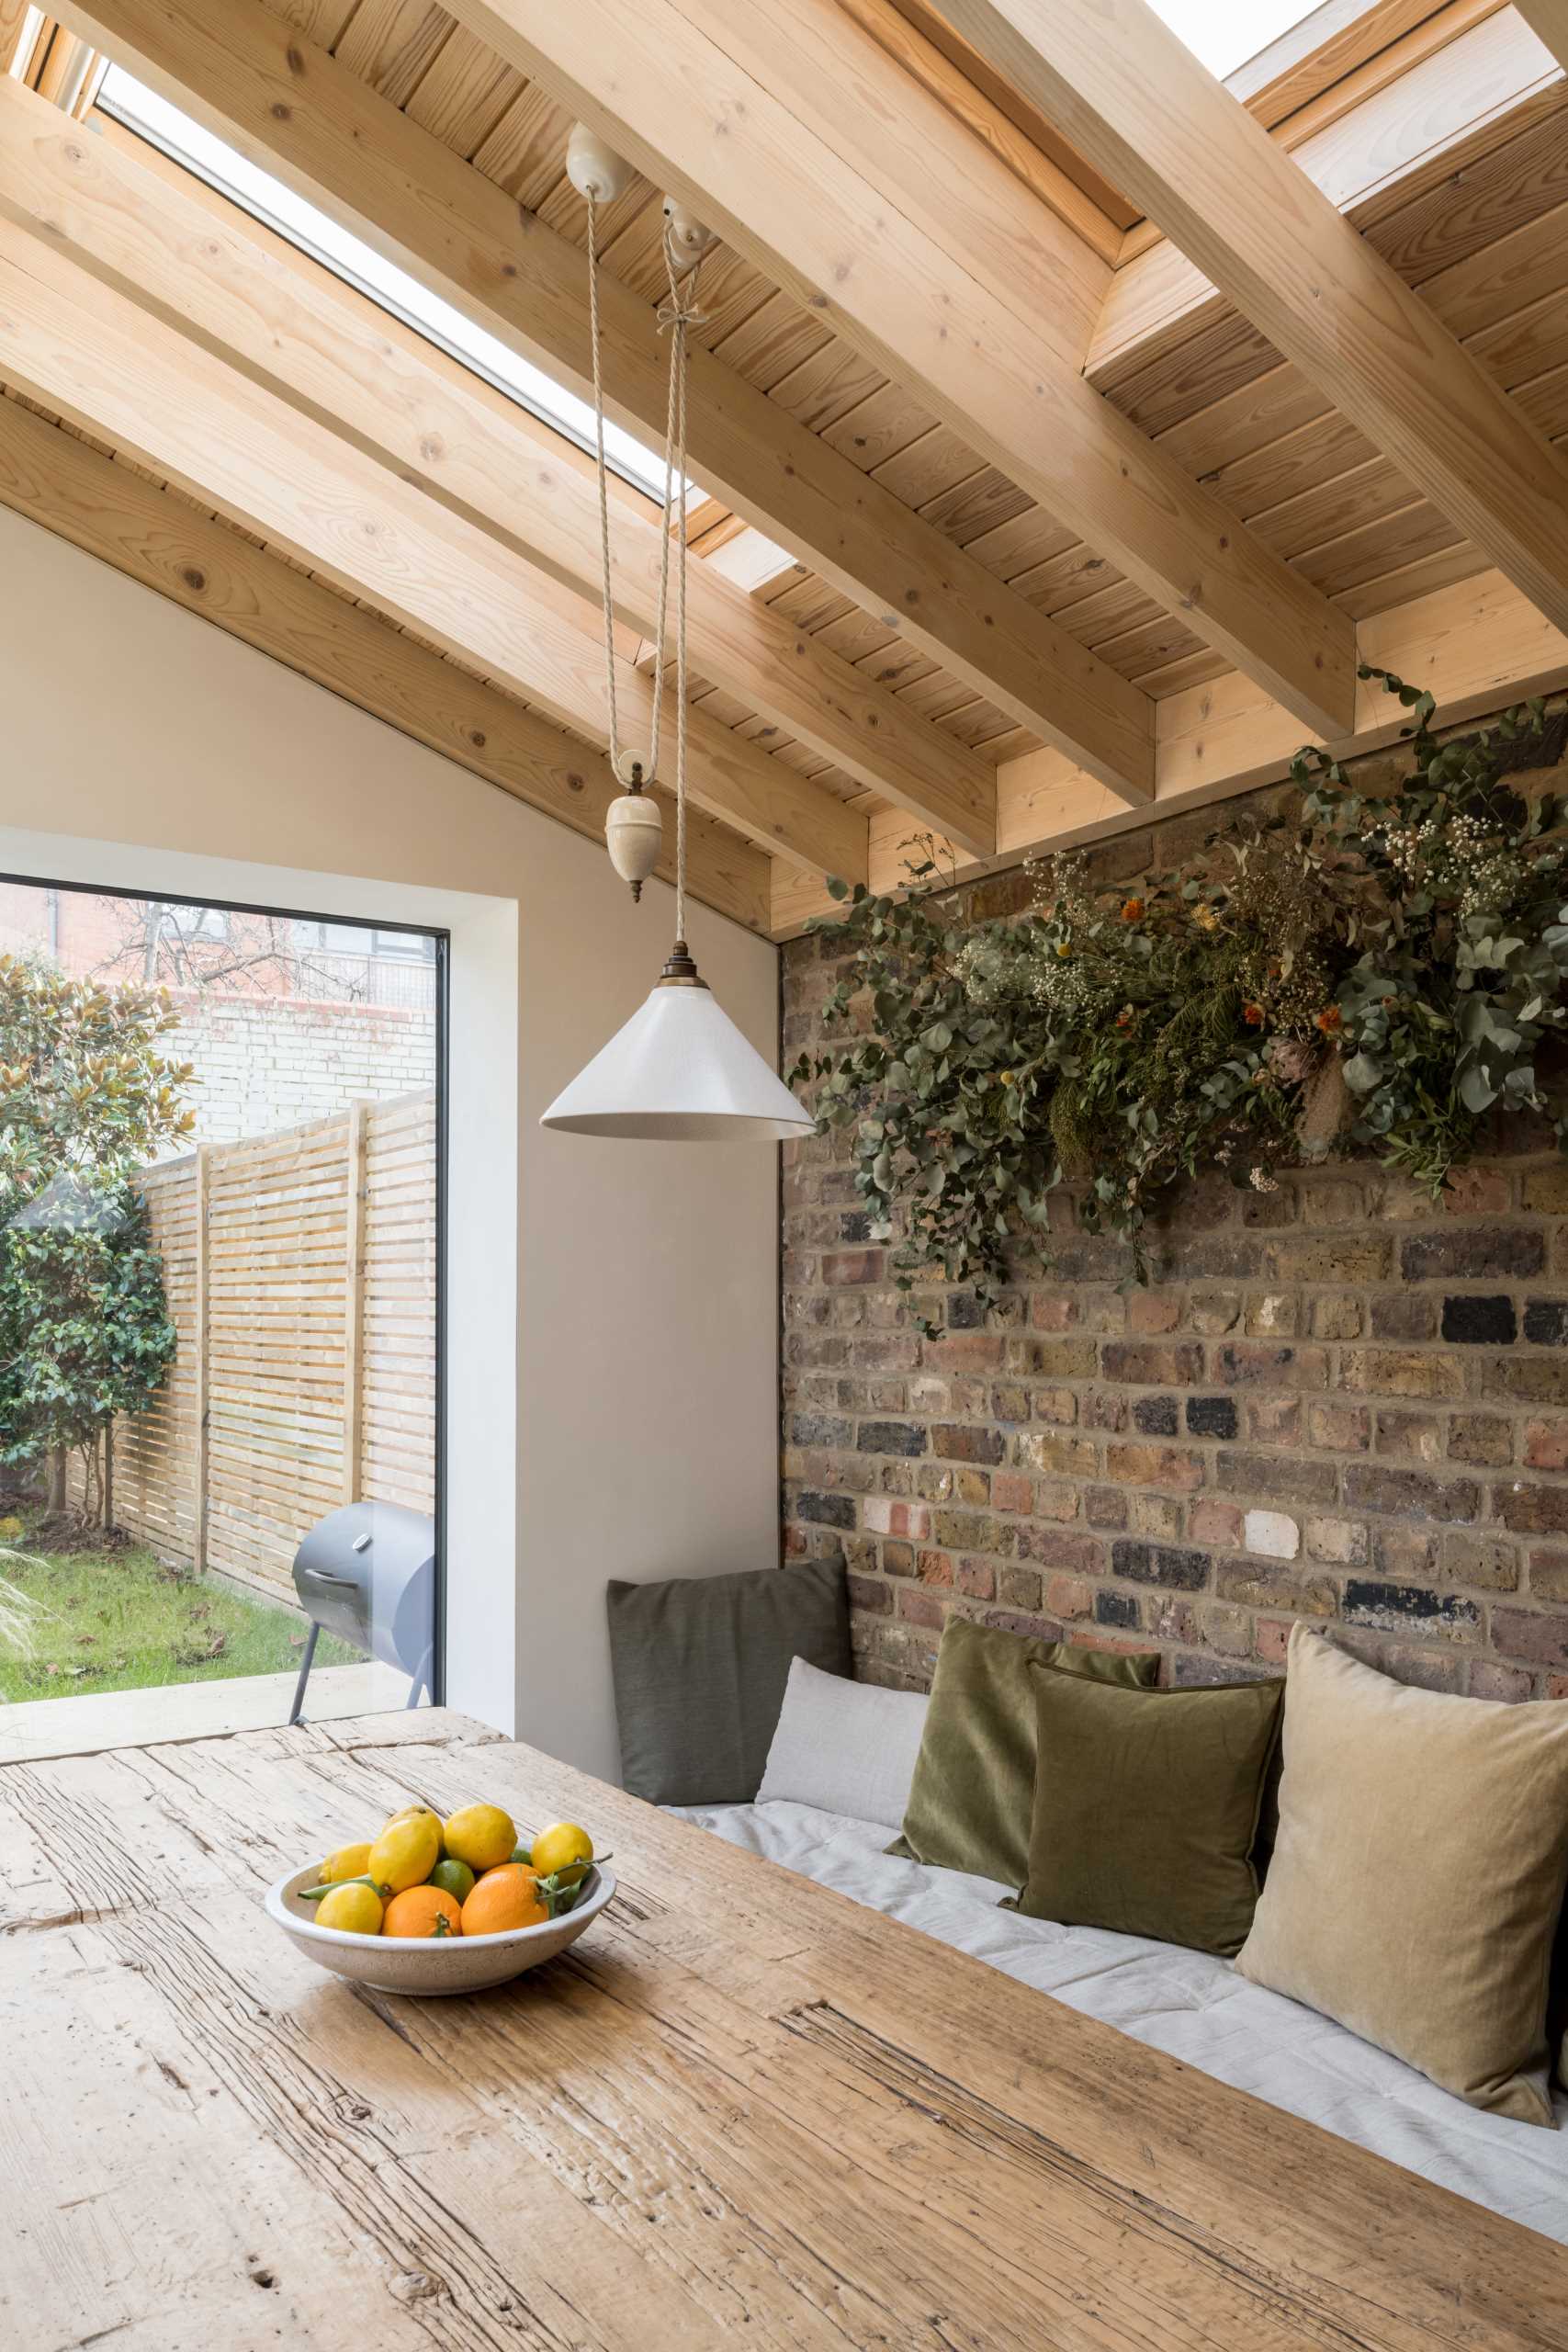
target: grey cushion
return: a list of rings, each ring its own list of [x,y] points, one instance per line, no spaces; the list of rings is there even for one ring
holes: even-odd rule
[[[836,1560],[798,1564],[779,1568],[639,1584],[613,1580],[606,1587],[610,1645],[625,1787],[633,1793],[660,1804],[749,1803],[756,1796],[779,1717],[792,1659],[798,1656],[827,1672],[847,1676],[852,1665],[843,1565]]]

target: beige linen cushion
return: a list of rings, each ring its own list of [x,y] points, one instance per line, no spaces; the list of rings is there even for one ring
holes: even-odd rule
[[[1238,1973],[1332,2017],[1477,2108],[1551,2128],[1546,2015],[1551,1951],[1568,1873],[1568,1701],[1509,1705],[1402,1687],[1298,1624],[1289,1647],[1278,1844],[1249,1936],[1235,1962]]]

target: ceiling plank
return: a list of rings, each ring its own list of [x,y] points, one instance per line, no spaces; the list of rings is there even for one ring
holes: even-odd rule
[[[1302,369],[1556,626],[1568,628],[1568,463],[1395,272],[1142,0],[942,0],[958,27],[1149,213],[1249,321]]]
[[[1568,0],[1514,0],[1518,12],[1563,66],[1568,69]]]
[[[179,486],[505,686],[603,749],[608,739],[603,656],[592,614],[477,529],[100,281],[87,276],[55,246],[0,218],[0,375]],[[853,812],[701,711],[692,713],[691,797],[753,841],[825,873],[839,873],[844,855],[864,856]],[[647,741],[650,687],[630,662],[617,654],[617,690],[628,739]]]
[[[339,64],[251,0],[69,0],[71,19],[132,72],[340,220],[517,351],[581,393],[589,390],[588,322],[581,253]],[[1153,717],[1147,698],[853,464],[707,352],[693,351],[690,459],[705,488],[1014,720],[1072,754],[1130,800],[1145,797],[1153,770]],[[652,304],[610,277],[603,288],[609,410],[630,431],[663,435],[666,351]]]
[[[572,741],[537,715],[149,480],[11,400],[0,397],[0,502],[516,798],[591,839],[602,839],[604,813],[618,791],[605,756]],[[688,843],[689,888],[703,903],[755,931],[770,927],[769,860],[728,830],[698,815]],[[673,879],[673,825],[668,810],[660,878]]]
[[[1354,626],[1102,399],[1060,355],[1032,303],[1007,298],[970,269],[959,207],[951,220],[918,174],[928,145],[941,153],[942,106],[842,12],[818,0],[600,0],[592,11],[560,7],[556,0],[454,0],[455,13],[516,66],[541,80],[653,180],[676,192],[785,291],[926,402],[964,441],[1314,726],[1341,722],[1353,695]]]
[[[1051,753],[1032,753],[1000,767],[1000,847],[992,860],[973,862],[938,843],[937,858],[961,879],[1005,870],[1041,854],[1153,827],[1144,862],[1160,856],[1156,831],[1161,823],[1283,781],[1301,742],[1292,716],[1236,673],[1161,702],[1158,790],[1153,807],[1137,813],[1111,808],[1100,786]],[[1430,592],[1363,623],[1362,648],[1368,662],[1433,693],[1443,723],[1462,724],[1490,717],[1506,705],[1568,687],[1568,637],[1543,617],[1519,591],[1495,570]],[[1359,683],[1353,729],[1331,746],[1341,758],[1389,747],[1409,732],[1409,713],[1371,679]],[[875,803],[871,808],[872,888],[888,892],[906,886],[911,830],[893,808]],[[773,899],[774,937],[793,936],[813,916],[833,912],[835,903],[816,877],[775,865]]]
[[[600,594],[600,514],[592,467],[562,438],[375,306],[183,175],[141,167],[133,155],[86,135],[17,85],[0,84],[0,209],[228,361],[444,502],[559,582],[595,601]],[[994,805],[994,766],[899,702],[892,693],[699,563],[690,581],[690,653],[696,672],[732,691],[860,782],[988,850],[995,829],[976,817]],[[631,492],[616,499],[612,529],[617,614],[631,626],[650,634],[657,616],[663,530],[649,502]],[[852,849],[853,822],[818,791],[818,844]]]

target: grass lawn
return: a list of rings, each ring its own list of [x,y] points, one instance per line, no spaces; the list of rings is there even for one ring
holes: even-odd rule
[[[0,1560],[0,1574],[39,1603],[29,1657],[0,1649],[0,1702],[75,1695],[266,1673],[299,1668],[305,1636],[301,1619],[286,1611],[242,1597],[230,1588],[165,1568],[145,1549],[122,1552],[39,1556],[35,1563]],[[360,1655],[324,1633],[316,1648],[318,1667],[354,1662]]]

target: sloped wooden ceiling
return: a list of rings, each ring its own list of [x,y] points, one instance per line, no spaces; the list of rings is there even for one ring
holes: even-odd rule
[[[913,831],[944,830],[965,863],[1119,824],[1270,775],[1310,720],[1339,741],[1391,720],[1352,685],[1351,661],[1439,649],[1441,674],[1460,699],[1556,678],[1564,658],[1549,618],[1496,576],[1496,561],[1153,226],[985,51],[963,8],[928,0],[668,0],[669,31],[725,44],[860,179],[880,172],[923,256],[934,254],[978,320],[1028,322],[1082,390],[1056,413],[1137,474],[1150,500],[1179,498],[1190,541],[1226,539],[1227,609],[1165,535],[1149,560],[1128,501],[1071,478],[1056,449],[984,454],[951,420],[982,404],[939,355],[896,366],[875,301],[818,286],[795,222],[768,219],[765,186],[703,269],[705,398],[746,424],[693,469],[715,488],[701,546],[734,546],[731,508],[798,556],[749,597],[772,630],[725,639],[728,675],[697,682],[700,714],[759,762],[707,802],[721,845],[741,797],[790,779],[791,850],[773,868],[773,922],[786,930],[818,903],[826,863],[854,870],[853,839],[812,815],[829,798],[863,829],[861,871],[888,881]],[[1551,46],[1562,1],[1332,4],[1235,83],[1256,119],[1533,429],[1560,446],[1568,435],[1568,76]],[[94,0],[60,11],[65,25],[362,226],[377,209],[400,259],[431,222],[396,217],[396,185],[365,167],[396,112],[415,170],[440,147],[466,220],[479,183],[506,198],[521,266],[536,270],[535,225],[581,254],[587,224],[564,167],[573,111],[604,103],[544,0]],[[606,221],[605,266],[642,317],[661,294],[660,163],[699,175],[702,91],[681,123],[637,88],[626,148],[649,165]],[[522,707],[525,681],[401,608],[389,616],[423,655]],[[93,430],[80,400],[50,404],[43,345],[7,344],[0,284],[0,371],[39,409]],[[826,58],[851,68],[846,103],[897,105],[885,148],[822,97]],[[585,4],[573,13],[618,60],[660,13]],[[248,535],[344,605],[351,578],[261,526]],[[478,246],[446,257],[473,302],[505,302]],[[1097,518],[1092,543],[1034,494],[1055,464],[1061,487]],[[871,220],[845,268],[890,273],[903,262]],[[757,921],[751,871],[712,885]],[[17,239],[39,236],[38,213],[0,193]],[[764,657],[799,673],[750,700]],[[912,296],[899,352],[913,353],[922,327]],[[809,734],[779,721],[815,693]],[[576,331],[565,315],[543,327],[566,354]],[[204,520],[232,528],[236,504],[215,499]],[[370,108],[362,118],[340,101],[350,81]],[[964,365],[983,376],[988,352],[974,339]],[[1296,653],[1319,645],[1323,686]],[[357,605],[387,615],[370,582]],[[623,658],[649,658],[633,628]],[[1120,534],[1134,565],[1106,552]]]

